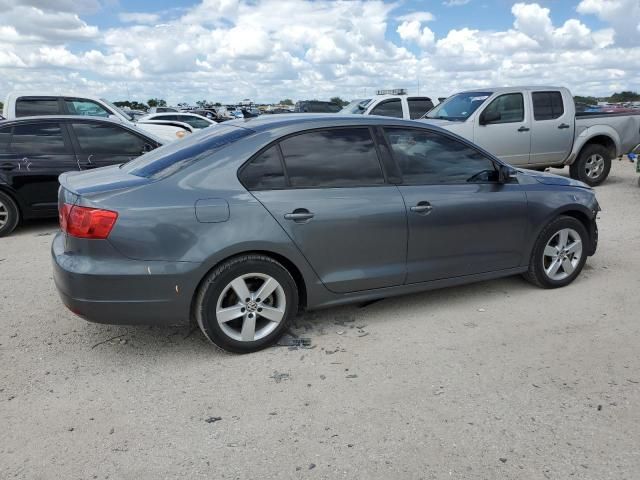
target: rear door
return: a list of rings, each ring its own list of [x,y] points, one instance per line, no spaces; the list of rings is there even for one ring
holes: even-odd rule
[[[496,156],[508,163],[526,167],[529,162],[531,143],[531,123],[523,94],[519,92],[500,94],[492,100],[488,104],[475,118],[474,131],[474,142]],[[495,119],[487,120],[490,115],[494,115]]]
[[[115,123],[83,121],[72,121],[70,125],[70,132],[74,145],[78,164],[82,170],[123,163],[157,147],[156,143],[137,134]]]
[[[427,112],[433,108],[433,104],[430,98],[426,97],[408,97],[407,100],[409,111],[409,115],[410,119],[418,119],[423,117]]]
[[[35,121],[27,123],[20,123],[2,130],[2,135],[5,146],[0,152],[0,165],[5,181],[18,195],[22,204],[29,209],[28,215],[42,215],[55,214],[57,207],[58,176],[64,172],[78,170],[71,144],[63,125],[59,122],[53,121]]]
[[[407,230],[405,205],[397,187],[387,184],[369,128],[365,127],[314,130],[288,137],[251,160],[241,171],[240,176],[242,182],[275,218],[305,256],[323,283],[329,290],[340,293],[401,285],[405,276]]]
[[[62,114],[64,112],[62,102],[58,97],[34,96],[23,96],[17,98],[15,106],[15,117],[54,115]]]
[[[554,90],[531,91],[531,97],[533,116],[531,142],[531,154],[530,161],[531,165],[540,164],[547,165],[564,161],[570,153],[573,144],[575,123],[575,117],[571,108],[565,108],[562,94],[559,90]]]
[[[525,194],[518,183],[498,184],[497,165],[482,153],[450,136],[422,129],[384,128],[390,149],[402,175],[402,183],[399,187],[407,207],[409,231],[407,261],[407,284],[503,270],[519,266],[522,260],[522,248],[527,226],[527,206]]]
[[[371,115],[377,115],[390,117],[397,118],[403,118],[403,109],[402,100],[399,98],[393,98],[395,99],[384,100],[379,103],[374,107],[373,107],[369,113]]]

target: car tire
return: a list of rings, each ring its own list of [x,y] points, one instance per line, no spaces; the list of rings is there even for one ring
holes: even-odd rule
[[[264,255],[248,254],[229,259],[210,272],[201,285],[195,300],[195,317],[202,331],[209,340],[221,349],[235,353],[251,353],[265,348],[275,343],[286,330],[298,311],[298,290],[295,280],[284,266],[272,258]],[[260,298],[261,292],[269,292],[267,298]]]
[[[7,236],[15,229],[19,222],[20,218],[19,210],[15,202],[11,197],[0,191],[0,237]]]
[[[588,255],[590,238],[585,226],[577,219],[567,216],[560,216],[553,220],[543,229],[535,243],[529,262],[529,270],[523,275],[528,281],[541,288],[557,288],[565,286],[572,282],[580,273],[586,261]]]
[[[601,145],[593,144],[584,147],[578,157],[570,167],[570,176],[575,179],[583,182],[591,186],[596,186],[602,183],[608,177],[611,167],[610,150]]]

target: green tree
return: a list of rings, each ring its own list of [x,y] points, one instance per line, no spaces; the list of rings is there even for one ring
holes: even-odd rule
[[[164,99],[152,98],[147,101],[147,105],[150,107],[161,107],[166,106],[166,102]]]
[[[206,100],[201,100],[196,102],[196,105],[201,108],[204,108],[210,103]]]
[[[640,100],[640,96],[637,92],[631,91],[624,91],[620,92],[615,92],[608,100],[615,103],[620,102],[625,102],[638,101]]]
[[[286,98],[288,99],[280,100],[279,104],[286,105],[294,105],[294,102],[290,99]]]
[[[0,102],[0,112],[3,108],[3,102]]]
[[[574,97],[574,101],[577,103],[582,103],[588,105],[595,105],[599,102],[598,98],[590,96],[581,96],[577,95],[575,96]]]
[[[214,105],[214,106],[219,107],[223,106],[222,105],[220,102],[216,102]]]
[[[330,98],[330,102],[336,104],[340,106],[344,106],[348,105],[349,102],[343,100],[338,96]]]

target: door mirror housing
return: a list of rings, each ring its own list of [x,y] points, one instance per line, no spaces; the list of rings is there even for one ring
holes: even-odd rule
[[[518,174],[517,170],[510,166],[506,165],[500,165],[498,175],[498,179],[499,183],[503,184],[510,183],[517,178],[517,174]]]
[[[494,111],[484,111],[481,115],[479,121],[480,125],[486,125],[500,120],[501,116],[500,112]]]

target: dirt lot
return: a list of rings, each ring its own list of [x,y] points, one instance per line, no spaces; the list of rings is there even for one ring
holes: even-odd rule
[[[249,356],[225,355],[208,344],[199,331],[186,328],[114,327],[87,323],[67,311],[59,302],[50,273],[49,246],[57,224],[50,222],[28,225],[0,242],[0,478],[48,479],[273,478],[544,479],[637,479],[640,468],[640,194],[632,163],[615,162],[610,179],[597,190],[601,205],[600,246],[577,281],[567,288],[549,291],[537,289],[517,277],[386,300],[361,308],[357,306],[306,314],[300,318],[295,333],[312,339],[312,349],[277,347]]]

